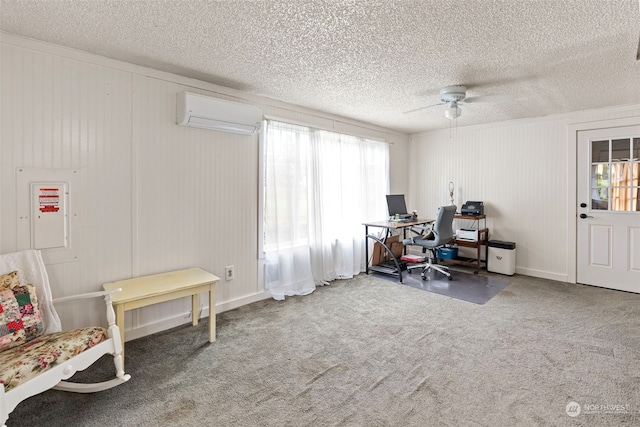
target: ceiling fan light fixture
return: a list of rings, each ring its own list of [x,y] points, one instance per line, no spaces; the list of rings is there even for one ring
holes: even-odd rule
[[[461,116],[462,110],[458,107],[457,102],[453,101],[454,102],[450,102],[445,110],[445,116],[446,118],[451,120],[456,119]]]

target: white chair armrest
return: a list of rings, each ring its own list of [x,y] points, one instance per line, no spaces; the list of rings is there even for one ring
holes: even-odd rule
[[[98,297],[102,297],[116,293],[122,291],[121,287],[113,290],[106,291],[102,291],[80,294],[74,295],[53,299],[53,304],[58,303],[75,300],[93,298]]]

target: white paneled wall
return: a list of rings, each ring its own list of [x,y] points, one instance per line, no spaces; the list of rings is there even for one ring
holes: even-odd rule
[[[409,143],[407,135],[347,120],[182,77],[48,44],[2,34],[0,89],[0,253],[13,252],[18,247],[16,229],[16,167],[77,169],[81,175],[81,187],[70,196],[80,198],[79,235],[71,238],[79,247],[78,261],[47,265],[55,297],[99,290],[104,282],[195,266],[201,267],[221,277],[227,265],[235,265],[235,279],[230,282],[221,281],[216,290],[218,312],[267,297],[258,276],[258,137],[232,134],[179,126],[175,125],[176,93],[184,89],[257,105],[268,115],[325,128],[350,131],[391,142],[391,182],[397,182],[401,193],[407,190],[408,176],[405,166]],[[125,336],[129,339],[186,322],[191,310],[190,302],[186,299],[127,312]],[[99,302],[67,303],[60,309],[64,328],[70,328],[103,321]],[[201,299],[203,315],[207,315],[206,299]]]
[[[138,166],[135,181],[135,199],[138,207],[135,246],[135,275],[143,275],[170,270],[199,266],[220,277],[224,277],[224,266],[235,265],[235,279],[229,282],[221,281],[217,287],[217,293],[222,300],[255,295],[261,292],[257,280],[257,181],[258,137],[232,134],[175,125],[176,107],[176,94],[187,87],[170,82],[137,76],[134,80],[134,122],[139,125],[134,132],[134,144]],[[143,323],[147,323],[167,312],[172,303],[147,308]],[[183,311],[189,311],[189,300],[183,302]]]
[[[235,281],[220,283],[216,290],[218,312],[266,297],[258,272],[258,137],[175,126],[176,93],[184,89],[260,106],[267,116],[390,141],[390,192],[407,194],[408,209],[417,209],[421,216],[433,216],[438,206],[448,202],[448,181],[455,182],[455,202],[459,206],[466,200],[484,200],[492,238],[517,242],[517,272],[560,280],[571,278],[571,237],[576,215],[568,201],[576,195],[571,174],[576,160],[567,126],[577,123],[640,116],[640,106],[623,107],[414,135],[410,143],[407,135],[181,77],[39,42],[2,34],[0,73],[0,252],[7,253],[18,248],[16,201],[16,167],[79,169],[81,185],[71,196],[80,199],[79,233],[71,238],[80,247],[77,261],[48,265],[55,297],[98,290],[105,282],[199,265],[222,278],[225,265],[235,265]],[[128,339],[186,322],[191,308],[187,299],[128,312],[126,322]],[[65,328],[103,321],[97,301],[88,305],[68,303],[61,311]],[[202,315],[209,314],[203,301]]]
[[[516,273],[564,281],[572,277],[572,261],[574,241],[570,241],[570,227],[575,228],[575,212],[568,201],[575,197],[575,176],[571,175],[575,161],[575,151],[567,131],[570,124],[628,117],[640,117],[640,106],[632,106],[501,123],[425,133],[413,136],[410,148],[410,188],[408,202],[426,216],[434,216],[438,206],[450,203],[447,184],[452,180],[455,185],[455,203],[459,207],[467,200],[483,200],[491,239],[516,241]]]
[[[2,187],[0,208],[2,220],[0,250],[8,253],[17,247],[16,222],[16,168],[77,168],[83,173],[79,188],[72,189],[71,197],[82,197],[78,219],[80,224],[79,235],[71,236],[75,245],[81,248],[78,263],[52,265],[48,269],[52,282],[58,284],[54,295],[61,296],[84,291],[97,290],[100,284],[111,279],[116,270],[121,277],[131,274],[131,133],[131,74],[41,52],[8,45],[2,43],[2,121],[1,126],[2,148],[0,160]],[[62,320],[72,324],[85,323],[93,318],[97,300],[93,306],[67,304],[68,309],[61,314]]]

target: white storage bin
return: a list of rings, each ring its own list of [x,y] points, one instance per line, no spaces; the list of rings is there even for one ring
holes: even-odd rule
[[[513,242],[508,242],[496,240],[490,240],[488,243],[488,254],[487,271],[508,275],[512,275],[515,274],[516,244]]]

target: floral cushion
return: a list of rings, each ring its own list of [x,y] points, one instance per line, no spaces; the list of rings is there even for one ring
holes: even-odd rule
[[[35,288],[30,285],[21,285],[16,272],[11,273],[0,276],[0,352],[25,343],[35,338],[43,333],[44,327],[41,314],[38,307],[36,292]]]
[[[4,385],[5,392],[68,360],[107,339],[106,329],[99,327],[91,327],[47,335],[42,335],[22,345],[0,352],[0,384]]]
[[[3,290],[12,289],[17,286],[21,284],[19,280],[17,271],[13,271],[13,272],[2,275],[0,275],[0,291]]]

